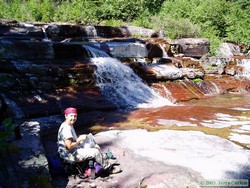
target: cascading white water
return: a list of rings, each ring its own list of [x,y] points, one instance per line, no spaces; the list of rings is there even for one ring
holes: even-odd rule
[[[107,57],[100,57],[98,58],[92,58],[92,62],[97,66],[96,75],[96,82],[98,86],[99,86],[101,90],[103,95],[109,100],[116,104],[120,108],[137,108],[158,107],[168,105],[174,105],[170,101],[156,93],[156,92],[143,82],[141,78],[137,76],[134,72],[130,67],[123,64],[118,60],[113,58]]]
[[[163,54],[162,55],[163,58],[167,58],[168,57],[168,53],[167,55],[164,45],[165,44],[159,44],[159,45],[161,49]]]
[[[210,81],[208,81],[212,84],[210,85],[214,87],[210,87],[210,90],[211,94],[221,94],[222,92],[220,88],[219,89],[218,84],[217,86],[214,82]]]
[[[43,37],[42,41],[47,42],[52,42],[51,39],[48,38],[46,31],[46,29],[42,27],[41,29],[42,29],[44,35],[44,39]]]
[[[242,73],[237,75],[238,76],[242,76],[246,77],[250,79],[250,59],[237,59],[236,62],[237,60],[237,65],[241,66],[243,67],[243,71]]]

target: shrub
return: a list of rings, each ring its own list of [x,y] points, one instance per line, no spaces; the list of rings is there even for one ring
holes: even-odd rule
[[[159,16],[154,16],[152,19],[151,23],[153,23],[151,27],[154,29],[159,31],[160,30],[164,31],[166,37],[173,39],[182,38],[196,37],[200,37],[201,35],[200,27],[199,26],[192,23],[187,19],[175,19],[168,16],[162,17],[164,16],[158,17]]]

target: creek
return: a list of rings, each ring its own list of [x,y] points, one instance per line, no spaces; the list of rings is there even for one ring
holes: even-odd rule
[[[168,98],[163,97],[152,88],[147,85],[130,67],[124,64],[117,59],[109,57],[106,55],[85,46],[93,55],[92,61],[96,66],[96,83],[105,97],[113,103],[116,104],[121,111],[124,110],[128,121],[124,122],[120,121],[111,126],[111,122],[105,122],[110,126],[121,127],[121,124],[125,124],[126,128],[131,127],[139,126],[150,130],[153,127],[158,126],[163,129],[188,130],[195,130],[210,134],[217,135],[221,137],[232,141],[247,148],[250,148],[250,138],[249,134],[250,128],[250,106],[249,93],[233,93],[221,94],[221,88],[213,82],[205,89],[207,92],[203,98],[179,102],[174,103],[167,99],[172,98],[171,91],[167,91],[170,95]],[[225,129],[230,129],[224,134]],[[169,73],[169,70],[162,70]],[[248,76],[245,72],[243,76]],[[240,65],[245,66],[244,62]],[[196,87],[198,91],[200,89]],[[108,118],[112,119],[112,116]],[[243,77],[242,79],[247,79]]]

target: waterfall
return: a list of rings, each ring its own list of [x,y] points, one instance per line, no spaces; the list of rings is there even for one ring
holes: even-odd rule
[[[42,30],[44,35],[44,39],[43,37],[42,41],[47,42],[52,42],[48,37],[46,31],[47,30],[43,27],[41,28]]]
[[[169,57],[168,54],[167,54],[164,46],[166,45],[164,44],[159,44],[159,45],[161,49],[163,54],[162,55],[163,58],[168,58]]]
[[[83,48],[87,50],[89,57],[95,58],[96,57],[110,57],[107,53],[101,50],[100,50],[97,48],[85,45],[82,45]]]
[[[243,67],[243,70],[241,74],[237,74],[237,76],[241,76],[245,77],[250,78],[250,59],[236,59],[237,63],[237,65]]]
[[[121,109],[141,108],[158,107],[168,105],[174,105],[169,100],[163,97],[157,93],[151,88],[147,84],[143,83],[143,81],[139,76],[134,73],[133,69],[128,66],[123,64],[122,62],[115,58],[111,58],[107,53],[96,48],[84,45],[83,46],[89,53],[92,61],[96,66],[95,74],[96,78],[96,83],[99,87],[102,93],[105,97],[116,105]]]
[[[210,92],[211,90],[212,94],[221,94],[222,93],[221,89],[214,83],[215,82],[209,81],[213,87],[210,87]]]
[[[100,88],[102,93],[107,99],[111,101],[115,104],[120,108],[127,108],[125,109],[134,108],[139,108],[156,107],[168,105],[174,105],[170,101],[156,93],[156,92],[143,82],[141,78],[136,75],[132,69],[128,66],[123,64],[118,60],[114,58],[100,57],[96,58],[92,58],[92,62],[97,66],[96,75],[96,83]]]

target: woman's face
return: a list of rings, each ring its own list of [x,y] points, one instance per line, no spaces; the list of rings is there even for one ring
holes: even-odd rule
[[[77,114],[75,113],[72,113],[65,115],[66,122],[70,125],[73,125],[77,119]]]

